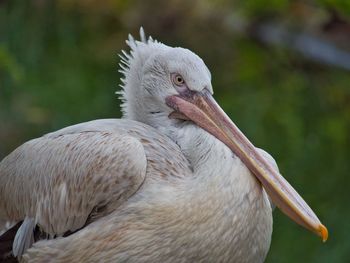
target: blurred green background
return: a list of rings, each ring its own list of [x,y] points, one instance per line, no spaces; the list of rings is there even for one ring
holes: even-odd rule
[[[119,102],[114,92],[119,89],[118,54],[121,49],[127,49],[125,41],[129,32],[137,37],[139,26],[144,26],[146,33],[169,45],[189,48],[202,57],[211,70],[216,99],[247,136],[258,146],[265,149],[275,157],[282,173],[315,210],[330,232],[329,240],[323,245],[317,237],[298,226],[276,209],[274,213],[274,232],[270,251],[266,262],[350,262],[350,209],[349,205],[350,159],[350,1],[335,0],[305,1],[272,0],[212,1],[142,1],[94,0],[60,1],[38,0],[26,1],[0,0],[0,159],[25,141],[65,126],[98,118],[120,117]]]

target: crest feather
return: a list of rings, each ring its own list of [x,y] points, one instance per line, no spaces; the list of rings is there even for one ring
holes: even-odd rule
[[[120,88],[121,86],[121,90],[116,92],[122,102],[121,106],[124,118],[125,116],[132,117],[128,111],[127,106],[127,102],[132,103],[131,99],[133,94],[132,93],[138,92],[135,90],[141,83],[141,76],[139,76],[142,67],[145,62],[150,55],[154,53],[154,51],[164,49],[165,45],[155,40],[150,36],[147,38],[143,28],[141,26],[139,32],[140,40],[136,40],[130,33],[125,43],[130,47],[130,53],[123,50],[118,55],[120,58],[119,68],[118,72],[122,73]]]

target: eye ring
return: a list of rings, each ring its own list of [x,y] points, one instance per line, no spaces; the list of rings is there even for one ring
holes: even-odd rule
[[[184,78],[179,74],[174,74],[172,78],[173,83],[177,86],[181,86],[180,87],[184,85],[185,83]]]

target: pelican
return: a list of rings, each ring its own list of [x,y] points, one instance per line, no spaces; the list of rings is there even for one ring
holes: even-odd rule
[[[280,174],[273,158],[263,150],[254,147],[214,100],[210,72],[200,57],[187,49],[168,46],[145,36],[141,27],[140,42],[131,37],[126,41],[131,50],[121,55],[122,89],[121,93],[123,118],[96,120],[67,127],[27,142],[8,155],[0,164],[0,229],[5,229],[6,223],[11,222],[18,225],[3,234],[7,241],[13,232],[12,254],[23,262],[247,262],[263,262],[269,249],[272,231],[272,203],[297,223],[326,240],[328,232],[308,205]]]

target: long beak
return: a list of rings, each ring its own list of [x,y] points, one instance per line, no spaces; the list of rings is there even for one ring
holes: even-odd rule
[[[167,105],[175,110],[169,117],[191,120],[199,126],[207,131],[227,145],[242,161],[261,183],[276,206],[280,208],[286,215],[299,224],[320,236],[325,243],[328,237],[327,228],[322,224],[315,214],[303,199],[294,189],[262,156],[253,145],[230,119],[216,102],[208,90],[201,92],[189,91],[183,94],[170,96],[166,98]]]

